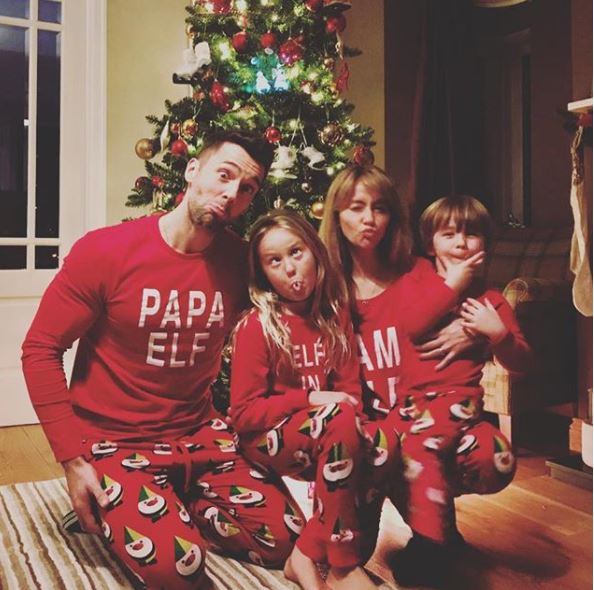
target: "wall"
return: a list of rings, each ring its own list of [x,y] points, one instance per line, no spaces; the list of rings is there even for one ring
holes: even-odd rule
[[[593,10],[591,0],[571,0],[572,77],[572,100],[579,100],[592,96],[592,22]],[[592,387],[592,319],[578,315],[578,383],[579,417],[585,417],[592,412],[588,406],[587,389]],[[585,148],[585,190],[589,208],[588,212],[590,247],[590,260],[592,264],[592,185],[592,147]]]
[[[143,162],[135,155],[134,146],[138,139],[151,136],[153,128],[145,119],[145,115],[154,114],[160,117],[165,112],[164,99],[177,100],[185,95],[188,87],[175,85],[171,82],[171,75],[181,61],[181,55],[186,43],[185,30],[185,6],[188,0],[109,0],[107,17],[108,37],[107,77],[108,81],[107,96],[108,121],[107,126],[107,223],[113,224],[128,216],[137,216],[142,211],[125,207],[126,198],[137,177],[144,174]]]
[[[353,119],[362,125],[371,127],[375,130],[374,139],[378,144],[373,148],[377,165],[385,167],[385,129],[384,120],[385,116],[384,95],[385,82],[384,69],[384,0],[353,0],[352,8],[345,13],[347,20],[347,27],[343,34],[345,44],[360,49],[364,54],[348,60],[350,73],[349,88],[344,97],[354,104]]]
[[[108,122],[107,187],[108,191],[107,218],[109,224],[118,223],[123,217],[139,215],[142,210],[125,208],[125,201],[136,178],[144,173],[143,162],[134,154],[134,145],[139,138],[150,136],[153,128],[144,120],[147,114],[160,116],[165,112],[164,99],[177,100],[185,95],[188,87],[171,84],[171,75],[181,60],[181,53],[185,46],[185,6],[190,0],[108,0]],[[377,165],[384,166],[384,63],[383,0],[354,0],[352,9],[346,13],[348,25],[344,35],[345,44],[362,49],[364,55],[349,60],[350,82],[345,98],[357,105],[352,117],[355,121],[374,128],[377,145],[374,149]]]

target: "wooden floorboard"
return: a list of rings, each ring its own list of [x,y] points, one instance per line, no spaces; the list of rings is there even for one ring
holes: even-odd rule
[[[459,529],[470,545],[458,555],[441,586],[442,590],[587,590],[592,588],[592,492],[549,478],[544,456],[520,451],[517,477],[509,487],[498,494],[486,496],[467,495],[456,500]],[[55,463],[49,446],[39,425],[0,428],[0,485],[28,481],[50,479],[62,476],[61,467]],[[409,530],[391,505],[385,504],[377,550],[369,564],[370,569],[387,579],[391,579],[390,560],[407,541]]]

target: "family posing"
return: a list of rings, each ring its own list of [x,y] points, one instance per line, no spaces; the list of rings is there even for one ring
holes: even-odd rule
[[[217,139],[186,165],[186,197],[174,211],[90,232],[76,243],[46,292],[23,346],[23,367],[29,393],[57,460],[64,466],[70,497],[83,530],[101,535],[109,549],[146,588],[188,589],[204,587],[204,556],[208,547],[267,566],[284,566],[285,575],[306,589],[375,587],[362,568],[375,547],[382,504],[386,495],[394,502],[413,530],[412,540],[399,555],[395,575],[403,581],[418,582],[420,563],[437,577],[451,547],[464,542],[455,525],[454,498],[463,493],[493,493],[505,487],[513,478],[515,462],[507,439],[482,417],[481,369],[488,353],[513,370],[525,368],[531,354],[508,305],[497,291],[486,290],[479,277],[491,233],[488,212],[472,197],[443,198],[431,205],[421,217],[420,234],[428,259],[413,257],[408,217],[391,180],[377,167],[348,168],[338,175],[329,190],[319,237],[308,222],[292,211],[276,210],[255,222],[247,245],[225,226],[246,211],[267,175],[274,149],[265,140],[233,132]],[[224,344],[230,334],[233,349],[230,416],[221,416],[214,408],[209,387],[218,374]],[[280,479],[284,474],[315,482],[314,513],[307,522]],[[72,379],[68,386],[62,366],[63,352],[79,339]],[[317,563],[329,565],[328,578],[321,579]]]

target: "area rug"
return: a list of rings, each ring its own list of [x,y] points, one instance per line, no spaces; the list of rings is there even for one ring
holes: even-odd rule
[[[59,589],[74,590],[131,590],[133,587],[122,568],[112,560],[98,538],[92,535],[64,533],[61,528],[61,516],[71,508],[63,478],[46,481],[0,486],[0,588],[8,590],[26,590],[30,589],[47,590]],[[268,570],[255,565],[209,553],[207,557],[206,571],[217,590],[298,590],[297,586],[286,579],[280,570]],[[378,581],[382,590],[396,590],[395,586]]]

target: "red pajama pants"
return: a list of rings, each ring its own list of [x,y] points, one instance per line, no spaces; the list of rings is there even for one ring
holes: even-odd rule
[[[227,554],[263,565],[281,565],[286,560],[304,523],[302,514],[281,482],[266,476],[248,464],[237,452],[233,434],[222,419],[214,419],[183,439],[157,442],[108,442],[88,443],[87,459],[91,462],[110,501],[110,506],[99,515],[107,547],[149,588],[173,590],[198,588],[203,571],[206,547],[214,544]]]
[[[352,405],[332,403],[299,411],[283,420],[269,431],[241,436],[241,452],[255,464],[280,475],[287,475],[315,482],[314,512],[297,541],[300,550],[318,563],[328,563],[332,566],[347,567],[363,563],[369,558],[375,545],[382,503],[388,483],[399,460],[398,439],[396,432],[380,423],[367,423],[362,425]]]
[[[450,390],[446,392],[428,392],[409,395],[392,410],[387,420],[400,434],[405,486],[404,516],[413,531],[439,542],[443,541],[452,516],[454,497],[467,493],[485,494],[500,491],[512,481],[515,471],[515,460],[509,443],[503,434],[488,422],[481,421],[482,405],[482,396]]]

